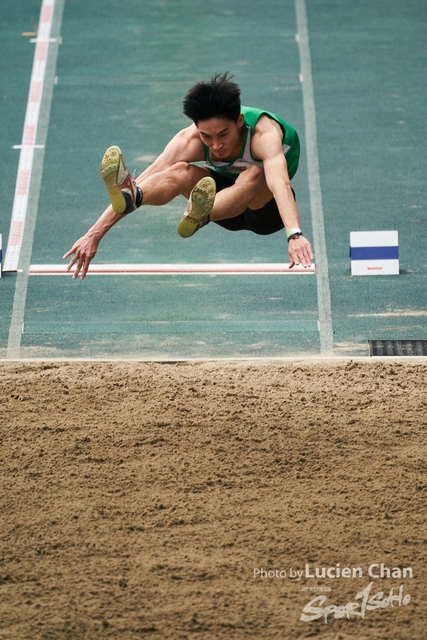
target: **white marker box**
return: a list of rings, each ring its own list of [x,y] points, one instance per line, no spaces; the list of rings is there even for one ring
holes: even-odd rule
[[[398,231],[366,231],[362,232],[350,232],[350,251],[351,275],[399,275],[399,267]]]

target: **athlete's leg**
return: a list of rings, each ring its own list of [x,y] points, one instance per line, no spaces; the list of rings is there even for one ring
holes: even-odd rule
[[[235,207],[233,212],[233,200],[238,191],[236,190],[234,194],[228,188],[234,185],[229,179],[224,177],[216,172],[210,171],[217,185],[217,191],[222,193],[222,189],[227,190],[227,194],[217,195],[216,204],[222,199],[222,205],[226,207],[226,200],[230,195],[231,204],[230,208],[224,217],[219,218],[221,211],[216,210],[217,216],[215,223],[230,231],[235,231],[248,230],[260,235],[268,235],[284,229],[284,225],[276,202],[266,184],[263,171],[259,182],[255,182],[256,186],[255,194],[250,201],[248,206],[243,212],[232,217],[228,217],[230,214],[240,210],[241,206]],[[245,173],[236,185],[242,187],[244,180],[250,175]],[[251,194],[251,188],[247,188],[246,195],[249,198]],[[239,202],[239,205],[244,202],[245,194]],[[252,182],[255,177],[254,174],[250,177]],[[291,189],[295,200],[295,193],[291,187]]]
[[[212,221],[231,231],[248,230],[258,234],[268,234],[273,233],[283,228],[283,223],[273,196],[266,183],[264,171],[259,167],[255,165],[239,175],[235,182],[212,170],[208,171],[213,178],[205,178],[199,182],[193,191],[183,217],[178,227],[178,233],[183,237],[189,237],[208,222]],[[217,193],[215,198],[215,184]]]
[[[214,222],[239,216],[244,211],[248,208],[255,210],[260,209],[274,197],[267,186],[263,169],[254,165],[241,173],[235,182],[229,187],[219,191],[215,199],[215,203],[210,213],[210,220]]]
[[[130,213],[143,204],[163,205],[168,203],[180,194],[188,199],[193,187],[200,179],[209,175],[208,170],[183,162],[179,162],[164,170],[153,174],[145,178],[143,173],[135,181],[126,166],[119,147],[113,146],[108,149],[104,155],[100,167],[101,175],[107,187],[112,207],[116,213],[121,214]]]
[[[167,169],[156,173],[146,178],[142,176],[136,179],[136,184],[142,191],[142,204],[146,204],[160,206],[170,202],[179,195],[182,195],[188,199],[193,188],[200,179],[210,175],[209,171],[205,168],[189,164],[185,162],[178,162]]]

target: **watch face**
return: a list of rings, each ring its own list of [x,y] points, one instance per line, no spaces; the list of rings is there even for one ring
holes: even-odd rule
[[[302,234],[301,228],[297,227],[296,228],[292,228],[287,231],[287,236],[289,239],[297,234],[303,235]]]

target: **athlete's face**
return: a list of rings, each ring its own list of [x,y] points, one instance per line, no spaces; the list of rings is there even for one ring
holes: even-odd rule
[[[244,116],[241,113],[237,123],[225,118],[213,118],[203,121],[199,121],[197,125],[200,137],[203,143],[208,146],[212,153],[214,158],[224,162],[233,160],[238,154],[241,148],[243,133]]]

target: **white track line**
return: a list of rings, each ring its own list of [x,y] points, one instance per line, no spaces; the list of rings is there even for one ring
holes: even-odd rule
[[[322,355],[333,354],[333,335],[328,266],[320,178],[317,141],[316,116],[311,62],[306,5],[305,0],[295,0],[298,34],[297,41],[299,46],[301,66],[300,78],[302,82],[307,154],[307,161],[314,246],[314,252],[316,257],[318,302],[320,329],[320,347]]]
[[[17,145],[20,149],[20,154],[10,230],[3,271],[16,271],[18,267],[27,213],[30,188],[33,169],[35,147],[40,147],[36,143],[45,78],[55,4],[55,0],[44,0],[42,4],[38,28],[32,71],[21,145]]]
[[[20,195],[14,205],[9,243],[10,249],[7,270],[18,270],[7,347],[7,358],[19,359],[23,323],[25,312],[29,272],[42,176],[44,155],[51,107],[62,17],[65,0],[45,0],[41,6],[38,36],[34,59],[33,68],[18,171],[17,186],[25,184],[25,194]],[[31,157],[31,165],[26,165],[29,177],[23,177],[21,161],[23,157],[26,163]],[[40,63],[43,67],[43,82],[36,89],[32,82],[40,82]],[[47,34],[53,32],[57,36],[53,45]],[[33,119],[37,111],[37,120]]]
[[[253,274],[264,275],[306,275],[315,273],[314,265],[306,268],[299,266],[294,266],[291,270],[288,263],[268,263],[218,264],[214,263],[196,264],[161,264],[91,264],[88,271],[88,275],[222,275],[249,275]],[[67,272],[67,264],[47,264],[43,265],[30,265],[29,275],[41,275],[45,276],[60,275],[73,275],[73,270]]]

